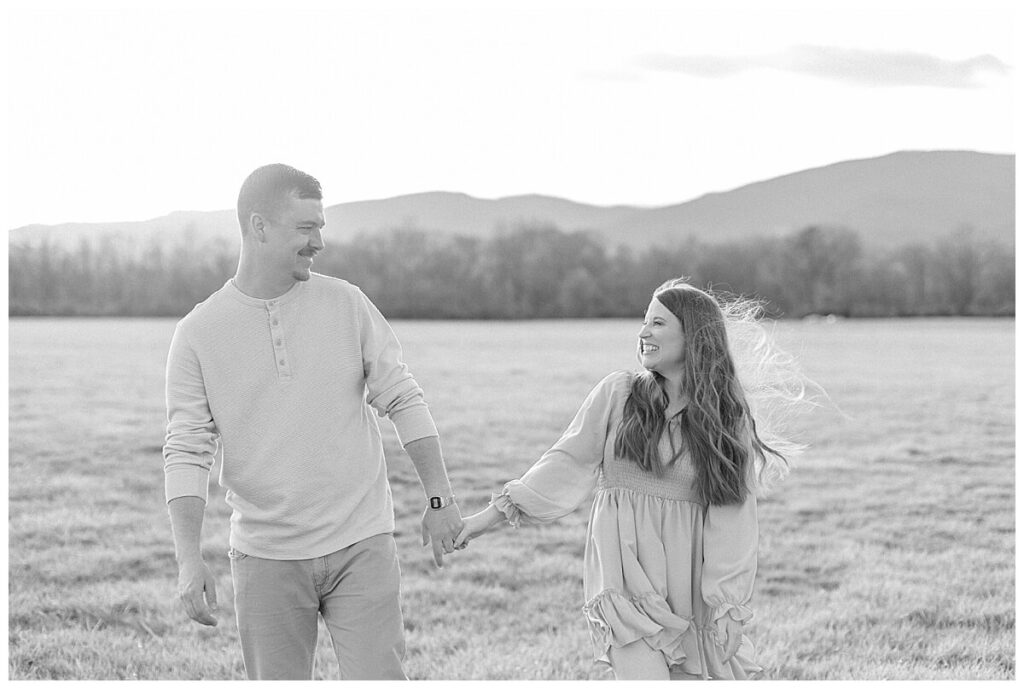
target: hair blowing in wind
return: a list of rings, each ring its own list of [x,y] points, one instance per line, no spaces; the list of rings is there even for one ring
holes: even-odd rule
[[[786,438],[782,420],[798,407],[809,403],[808,390],[815,386],[799,371],[794,359],[777,347],[761,322],[762,304],[752,299],[709,294],[679,279],[663,283],[653,295],[680,320],[684,334],[683,386],[689,400],[680,425],[682,445],[672,444],[674,462],[688,449],[696,472],[695,486],[702,500],[714,505],[740,503],[751,489],[762,495],[789,472],[788,460],[804,448]],[[667,381],[657,372],[643,371],[634,375],[615,447],[616,454],[660,475],[663,467],[657,447],[668,422],[664,415],[669,399],[662,386]]]

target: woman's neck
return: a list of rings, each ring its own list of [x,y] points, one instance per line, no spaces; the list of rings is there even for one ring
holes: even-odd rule
[[[679,412],[689,402],[689,395],[684,391],[681,379],[676,379],[673,377],[663,377],[662,386],[668,398],[668,405],[666,411],[670,417]]]

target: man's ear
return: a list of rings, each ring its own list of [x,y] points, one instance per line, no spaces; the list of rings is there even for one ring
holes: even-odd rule
[[[265,230],[265,221],[261,214],[257,212],[252,212],[249,221],[250,228],[249,228],[255,238],[261,243],[266,241]]]

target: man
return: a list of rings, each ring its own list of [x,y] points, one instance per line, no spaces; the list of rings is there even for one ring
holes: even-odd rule
[[[344,679],[403,679],[404,640],[393,510],[379,429],[371,409],[390,418],[416,469],[428,500],[422,523],[423,544],[430,542],[439,568],[463,525],[446,472],[435,427],[421,390],[402,361],[399,343],[383,316],[355,285],[311,272],[313,257],[324,248],[321,232],[325,222],[319,181],[287,165],[259,167],[243,182],[237,205],[243,243],[236,275],[177,324],[166,365],[168,425],[164,449],[166,493],[179,568],[179,594],[188,616],[204,625],[217,625],[215,582],[199,550],[210,468],[221,451],[220,481],[231,509],[230,553],[236,615],[247,676],[251,679],[311,679],[319,612],[329,630]]]

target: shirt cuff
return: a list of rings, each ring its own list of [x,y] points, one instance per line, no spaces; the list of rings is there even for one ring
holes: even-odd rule
[[[204,502],[208,501],[209,481],[209,470],[193,465],[184,465],[177,467],[167,468],[165,472],[165,498],[167,502],[180,497],[200,497]]]
[[[412,408],[392,415],[391,420],[394,426],[400,442],[403,447],[413,441],[428,437],[438,437],[439,435],[431,415],[425,406]]]

